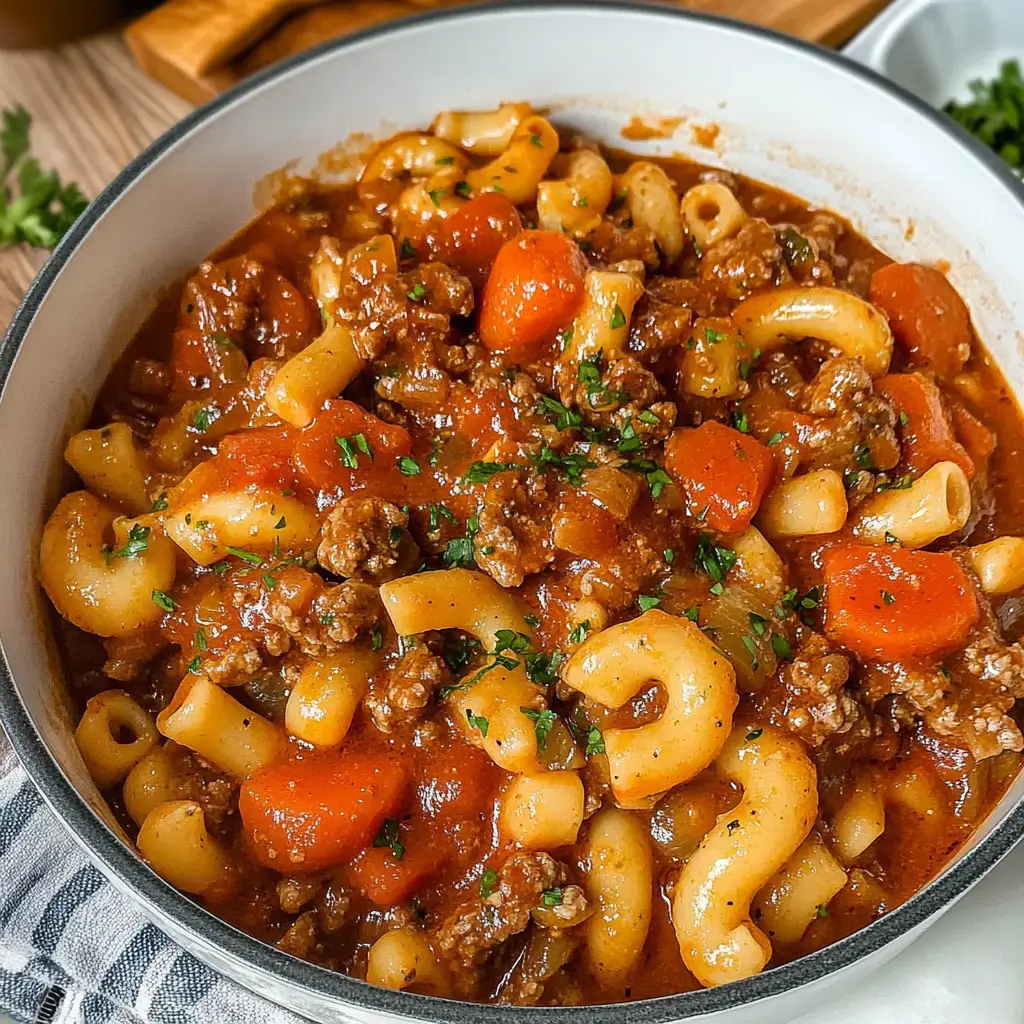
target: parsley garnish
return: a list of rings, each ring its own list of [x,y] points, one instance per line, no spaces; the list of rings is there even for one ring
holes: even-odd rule
[[[586,755],[589,756],[605,753],[606,749],[602,734],[597,726],[589,726],[586,738]]]
[[[497,884],[498,878],[497,872],[491,868],[486,868],[481,876],[479,883],[479,891],[481,899],[485,899],[492,894]]]
[[[203,407],[196,412],[192,422],[192,426],[201,433],[206,433],[209,429],[217,414],[218,410],[214,407]]]
[[[164,490],[152,504],[151,511],[155,512],[167,510],[168,506],[168,494]]]
[[[416,249],[407,238],[402,241],[399,254],[400,259],[405,260],[415,258],[419,255]]]
[[[771,638],[771,642],[773,650],[778,658],[782,659],[788,657],[791,653],[791,646],[787,638],[777,633],[772,633]]]
[[[581,415],[574,410],[568,408],[553,398],[546,395],[541,395],[539,401],[540,411],[552,415],[555,419],[555,425],[558,430],[572,429],[582,425],[583,420]]]
[[[786,435],[784,431],[777,431],[771,435],[771,436],[766,443],[769,446],[773,446],[783,440]]]
[[[373,841],[373,848],[389,847],[396,860],[400,861],[404,857],[405,847],[400,840],[400,824],[395,818],[385,818],[377,835]]]
[[[448,541],[443,557],[444,564],[448,567],[466,567],[474,565],[473,546],[472,541],[479,528],[479,517],[474,513],[467,522],[466,536],[455,538]]]
[[[201,659],[199,655],[197,655],[187,664],[187,672],[194,674],[198,674],[201,666]]]
[[[427,289],[425,285],[421,282],[417,282],[411,290],[407,293],[407,297],[414,302],[420,302],[426,297]]]
[[[230,554],[239,558],[251,565],[255,566],[259,566],[263,564],[262,557],[252,552],[247,551],[244,549],[230,546],[226,546],[225,550]]]
[[[467,709],[466,712],[467,718],[470,728],[476,729],[480,732],[482,737],[486,738],[488,732],[489,722],[487,718],[480,716],[474,714],[471,710]]]
[[[463,478],[465,482],[472,484],[484,484],[497,474],[523,468],[520,464],[478,461],[471,464],[467,469]]]
[[[749,425],[747,416],[745,412],[742,408],[738,407],[733,411],[733,427],[740,432],[745,434],[749,433]]]
[[[371,650],[376,651],[381,649],[383,642],[383,635],[381,630],[378,626],[374,630],[371,636]],[[333,621],[333,615],[330,616],[332,623]]]
[[[359,466],[359,453],[363,454],[372,461],[373,454],[365,435],[361,433],[357,433],[348,437],[334,437],[339,447],[342,464],[348,468],[356,470]]]
[[[401,474],[407,476],[418,476],[421,472],[421,468],[414,458],[407,456],[403,456],[398,458],[397,462],[398,468]]]
[[[706,573],[716,584],[720,583],[735,564],[737,556],[735,551],[715,544],[708,533],[704,532],[700,536],[695,553],[694,566],[696,571]]]
[[[640,595],[636,601],[642,613],[657,607],[660,603],[660,597],[656,595]]]
[[[0,131],[0,248],[23,243],[40,248],[53,248],[89,204],[75,183],[62,184],[57,171],[43,171],[35,157],[29,157],[31,116],[22,106],[3,110]],[[15,199],[6,179],[16,169],[20,195]]]
[[[555,712],[549,709],[538,710],[520,706],[520,711],[533,722],[538,749],[541,753],[546,750],[548,736],[556,721]]]
[[[151,597],[154,603],[162,610],[169,613],[175,610],[176,604],[169,594],[161,590],[153,589],[151,593]]]
[[[541,896],[541,902],[544,907],[553,907],[561,905],[563,901],[563,890],[560,888],[549,888],[542,891]]]
[[[575,645],[583,643],[590,629],[590,620],[584,620],[576,625],[569,635],[567,643]]]
[[[625,315],[620,305],[617,302],[614,307],[613,314],[610,324],[610,328],[613,330],[626,326],[627,322]]]
[[[896,600],[895,596],[890,592],[886,590],[881,590],[880,594],[883,601],[886,605],[892,605]]]
[[[148,538],[151,532],[151,528],[136,524],[130,528],[127,540],[123,547],[115,551],[107,551],[106,558],[108,563],[115,558],[132,558],[142,553],[148,547]]]

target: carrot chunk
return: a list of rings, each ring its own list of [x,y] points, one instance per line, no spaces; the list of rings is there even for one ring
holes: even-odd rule
[[[826,585],[825,620],[827,633],[860,656],[895,661],[939,656],[961,648],[979,618],[976,596],[965,573],[951,554],[922,551],[882,548],[850,543],[832,547],[823,554],[823,566]]]
[[[995,434],[971,412],[958,402],[954,402],[951,408],[953,424],[957,438],[966,450],[976,469],[985,469],[996,447],[997,440]]]
[[[696,429],[677,429],[666,444],[665,468],[686,494],[690,512],[702,518],[710,529],[725,533],[739,532],[749,526],[772,479],[774,472],[774,458],[770,450],[752,437],[710,419]]]
[[[442,238],[442,256],[447,263],[464,273],[477,287],[483,285],[502,246],[522,231],[522,223],[518,212],[511,202],[499,193],[487,192],[477,196],[443,221]]]
[[[918,373],[889,374],[875,382],[877,390],[891,399],[900,412],[901,454],[900,468],[918,475],[941,461],[953,461],[962,468],[969,479],[973,479],[975,472],[974,462],[957,438],[942,402],[939,390],[931,380]]]
[[[260,863],[283,872],[288,870],[317,871],[333,866],[347,859],[372,841],[386,818],[398,811],[407,789],[407,777],[401,765],[387,755],[323,752],[298,760],[279,762],[255,773],[243,785],[239,795],[239,813]]]
[[[480,339],[489,349],[521,352],[546,341],[553,341],[558,331],[570,324],[582,304],[584,292],[583,278],[588,265],[576,243],[558,231],[530,230],[505,243],[498,253],[483,291],[477,326]]]
[[[969,313],[962,299],[943,274],[932,268],[915,264],[892,264],[875,272],[870,283],[870,301],[888,315],[895,342],[907,351],[913,361],[927,365],[942,378],[951,379],[960,371],[970,355],[971,333]]]

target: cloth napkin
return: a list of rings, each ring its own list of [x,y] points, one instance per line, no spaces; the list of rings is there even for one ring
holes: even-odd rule
[[[166,937],[103,878],[66,833],[32,785],[0,729],[0,1008],[20,1024],[301,1024],[305,1020],[253,994],[221,976]]]

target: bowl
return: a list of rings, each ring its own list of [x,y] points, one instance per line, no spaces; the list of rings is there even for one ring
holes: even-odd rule
[[[969,84],[974,79],[991,80],[1004,60],[1024,57],[1024,8],[998,0],[900,0],[889,8],[844,49],[847,55],[877,70],[932,105],[941,108],[951,99],[963,101],[970,97]]]
[[[410,1018],[447,1024],[548,1020],[555,1024],[645,1024],[692,1019],[765,1024],[791,1018],[895,955],[996,863],[1024,835],[1024,778],[1019,778],[944,871],[904,905],[835,945],[737,984],[625,1005],[522,1009],[462,1003],[381,989],[310,965],[236,931],[163,882],[137,857],[86,773],[73,742],[66,692],[48,635],[48,617],[33,564],[43,518],[60,494],[62,441],[83,423],[100,383],[161,291],[251,218],[253,182],[293,160],[307,166],[329,146],[357,131],[378,135],[428,123],[437,109],[493,106],[508,98],[550,106],[554,119],[614,143],[632,115],[680,118],[676,132],[629,147],[651,153],[677,152],[731,168],[838,211],[894,259],[948,262],[950,278],[968,303],[980,334],[1018,396],[1024,394],[1024,366],[1017,327],[1024,323],[1024,283],[1017,270],[1018,239],[1024,235],[1024,192],[1005,168],[948,120],[905,91],[840,56],[753,27],[669,9],[625,4],[519,3],[434,12],[335,42],[253,78],[186,118],[126,168],[95,201],[54,253],[30,289],[0,349],[2,468],[0,555],[10,583],[0,590],[0,715],[17,750],[46,801],[103,873],[163,930],[204,962],[253,990],[316,1021],[378,1021]]]

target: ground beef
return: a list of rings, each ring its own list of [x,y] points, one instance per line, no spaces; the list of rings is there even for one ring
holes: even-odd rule
[[[495,474],[487,483],[478,512],[479,528],[474,538],[474,555],[477,565],[504,587],[519,587],[527,576],[541,571],[553,560],[552,525],[548,502],[548,483],[545,476],[526,470]]]
[[[412,271],[395,275],[386,275],[369,283],[351,282],[343,284],[334,315],[337,319],[351,326],[357,351],[366,360],[377,359],[392,342],[437,345],[445,344],[451,332],[451,317],[468,317],[474,309],[474,291],[468,279],[442,263],[423,263]]]
[[[782,252],[776,238],[774,228],[762,219],[749,219],[734,237],[713,243],[703,255],[700,266],[700,282],[704,287],[715,291],[721,299],[739,301],[761,289],[777,283],[783,263]]]
[[[863,686],[874,698],[888,692],[901,695],[931,730],[965,747],[979,760],[993,756],[1005,750],[1020,751],[1024,748],[1024,738],[1009,713],[1017,699],[1024,697],[1024,651],[1019,644],[1004,644],[987,628],[962,651],[951,657],[941,666],[920,669],[898,664],[873,666],[865,675]]]
[[[313,900],[321,890],[321,879],[304,875],[299,877],[281,877],[276,884],[276,892],[281,910],[288,914],[297,914]]]
[[[894,468],[899,463],[900,447],[896,435],[896,413],[889,399],[874,392],[870,376],[858,360],[846,357],[827,360],[803,391],[800,401],[800,408],[818,420],[799,437],[804,454],[800,464],[808,470],[831,469],[839,471],[865,466],[864,451],[870,452],[869,467],[885,471]]]
[[[343,499],[331,510],[322,526],[322,539],[317,552],[318,561],[325,568],[336,575],[365,582],[383,583],[405,574],[416,564],[419,552],[408,530],[409,514],[392,503],[376,497],[349,496]]]
[[[259,672],[263,664],[262,654],[259,646],[254,640],[240,639],[231,642],[223,649],[215,653],[210,653],[202,659],[202,672],[214,683],[221,686],[230,686],[239,685],[247,681]]]
[[[111,679],[122,682],[131,682],[141,677],[147,665],[168,646],[166,640],[157,629],[140,631],[126,636],[105,638],[102,642],[107,658],[103,668],[104,673]]]
[[[239,787],[239,782],[224,774],[220,770],[200,756],[169,740],[163,748],[170,760],[171,775],[176,785],[176,799],[194,800],[203,808],[205,823],[213,835],[222,836],[232,830]]]
[[[664,398],[664,392],[656,376],[631,355],[626,355],[606,363],[601,368],[601,378],[599,384],[579,380],[578,367],[566,364],[556,370],[560,399],[564,405],[577,407],[587,424],[599,427],[614,427],[627,420],[638,420],[639,414]]]
[[[378,626],[383,616],[383,609],[376,587],[352,580],[338,585],[328,586],[312,602],[304,614],[297,614],[284,600],[271,600],[268,606],[268,615],[305,654],[315,657],[332,652],[370,632]]]
[[[397,664],[388,671],[381,685],[375,686],[367,696],[366,701],[375,725],[382,733],[390,733],[400,724],[416,720],[424,716],[435,692],[441,687],[452,683],[452,676],[443,658],[433,653],[418,641],[413,648],[405,652]]]
[[[605,553],[581,574],[579,584],[581,597],[593,599],[611,612],[627,608],[634,602],[644,584],[653,576],[665,567],[663,549],[656,548],[646,534],[632,532],[623,541],[619,548],[612,552]]]
[[[322,951],[317,925],[317,916],[315,911],[307,911],[296,919],[277,943],[279,949],[294,956],[309,960],[320,958],[316,955]]]
[[[351,895],[341,882],[332,878],[323,888],[316,900],[316,906],[321,932],[329,935],[338,932],[348,920],[352,902]]]
[[[629,350],[648,367],[664,352],[675,349],[684,344],[688,338],[693,316],[692,310],[688,307],[660,300],[646,293],[637,303],[630,321],[629,338]]]
[[[783,663],[779,673],[778,684],[772,687],[765,709],[770,711],[774,720],[813,747],[819,747],[830,735],[847,733],[862,716],[863,710],[853,695],[845,690],[852,669],[846,657],[830,649],[828,642],[821,634],[809,632],[796,648],[793,660]]]
[[[661,258],[654,235],[648,228],[620,225],[604,219],[588,238],[594,255],[600,263],[614,264],[629,260],[640,260],[649,269],[655,269],[660,265]]]
[[[512,936],[522,932],[531,921],[531,912],[540,902],[541,893],[546,889],[563,886],[568,880],[568,871],[564,865],[556,861],[547,852],[517,853],[510,856],[498,873],[498,882],[493,892],[485,898],[475,897],[462,905],[444,922],[438,932],[439,947],[444,956],[466,969],[484,963],[493,950]]]

